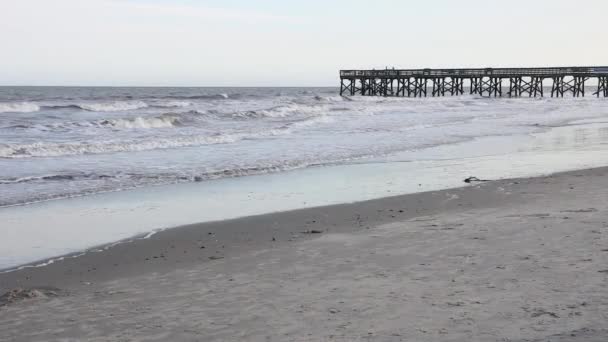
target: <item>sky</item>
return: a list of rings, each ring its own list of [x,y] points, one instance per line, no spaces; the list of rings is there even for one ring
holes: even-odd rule
[[[608,45],[606,41],[606,19],[608,0],[416,0],[64,0],[0,0],[0,85],[149,86],[337,86],[340,69],[393,67],[398,68],[546,66],[608,65]]]

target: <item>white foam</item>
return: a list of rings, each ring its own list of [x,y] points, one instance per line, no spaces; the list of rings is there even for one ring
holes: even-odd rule
[[[314,117],[291,123],[286,126],[292,129],[301,129],[313,126],[320,124],[324,124],[331,123],[335,121],[335,118],[328,116],[317,116],[319,117]]]
[[[180,108],[192,106],[193,103],[188,101],[168,101],[166,102],[162,102],[154,103],[154,106],[165,108]]]
[[[171,116],[163,116],[159,117],[154,117],[150,118],[138,117],[131,119],[118,119],[105,121],[110,125],[117,128],[133,129],[140,128],[138,129],[159,128],[167,128],[174,127],[179,121],[177,117]]]
[[[39,157],[53,157],[73,155],[114,153],[121,152],[130,152],[206,145],[232,143],[241,140],[288,134],[292,132],[288,127],[281,129],[277,129],[258,132],[226,134],[177,136],[177,137],[148,140],[104,141],[99,141],[95,143],[82,142],[74,143],[47,143],[39,142],[28,144],[18,144],[14,145],[0,144],[0,158],[10,158],[8,159]]]
[[[242,118],[283,118],[298,115],[310,116],[315,115],[321,115],[326,114],[329,110],[327,106],[319,105],[315,104],[311,105],[291,103],[284,105],[278,106],[267,109],[247,111],[243,111],[233,114],[233,117]]]
[[[108,112],[125,111],[130,110],[134,110],[148,107],[148,104],[142,101],[115,101],[113,102],[89,103],[79,103],[77,106],[85,110],[91,111]]]
[[[153,117],[146,117],[140,116],[132,118],[112,118],[99,120],[85,121],[78,121],[56,122],[50,123],[43,125],[22,125],[19,127],[26,129],[31,129],[41,131],[63,131],[68,130],[77,131],[83,128],[102,128],[125,129],[143,129],[166,128],[176,127],[180,125],[180,116],[185,114],[162,114],[164,115]]]
[[[10,179],[0,179],[0,184],[14,184],[27,182],[32,181],[39,180],[44,178],[44,176],[28,176],[26,177],[22,177]]]
[[[216,136],[196,136],[178,137],[174,139],[163,139],[143,141],[101,141],[94,143],[78,142],[80,143],[44,143],[40,142],[29,144],[24,144],[4,146],[0,146],[0,157],[5,158],[53,157],[72,155],[95,154],[138,151],[194,146],[198,145],[228,143],[235,141],[235,137],[228,135],[220,135]]]
[[[36,112],[40,110],[40,106],[36,104],[28,102],[19,102],[17,103],[0,103],[0,113],[21,113]]]

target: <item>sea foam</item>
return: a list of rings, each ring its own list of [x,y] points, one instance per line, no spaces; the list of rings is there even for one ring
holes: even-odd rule
[[[105,141],[98,141],[93,143],[85,142],[73,142],[57,143],[39,142],[28,144],[0,144],[0,158],[10,158],[8,159],[39,157],[53,157],[90,154],[100,154],[124,152],[132,152],[174,148],[231,143],[246,139],[251,139],[269,136],[282,135],[292,133],[289,126],[283,128],[249,133],[223,133],[208,135],[189,135],[154,139],[117,141],[113,140]]]
[[[40,106],[36,104],[29,102],[19,102],[17,103],[0,103],[0,113],[21,113],[36,112],[40,110]]]
[[[121,111],[134,110],[148,107],[148,104],[142,101],[117,101],[113,102],[91,103],[80,103],[76,105],[85,110],[91,111],[102,112],[110,112]]]

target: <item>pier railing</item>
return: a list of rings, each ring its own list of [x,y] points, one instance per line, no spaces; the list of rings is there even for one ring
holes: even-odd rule
[[[563,75],[608,75],[608,66],[602,67],[554,67],[532,68],[476,68],[454,69],[402,69],[340,70],[340,77],[391,77],[436,76],[443,77],[458,76],[462,77],[481,76],[498,76],[505,77],[528,76],[545,76],[549,77]]]

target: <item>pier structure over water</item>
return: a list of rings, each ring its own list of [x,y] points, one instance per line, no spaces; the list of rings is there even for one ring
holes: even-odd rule
[[[441,96],[455,96],[465,94],[465,84],[468,93],[491,97],[541,97],[545,96],[545,86],[551,85],[551,97],[563,97],[569,95],[573,97],[584,97],[586,93],[586,85],[594,90],[593,95],[599,97],[608,97],[608,67],[553,67],[531,68],[480,68],[458,69],[405,69],[363,70],[340,70],[340,76],[341,82],[340,95],[387,96],[414,97]],[[597,85],[589,85],[588,80],[597,79]]]

